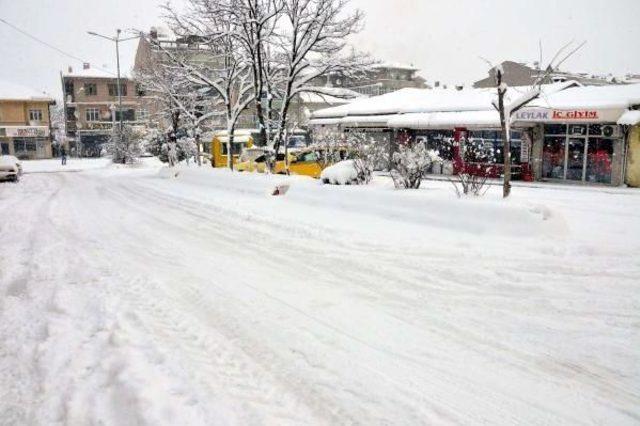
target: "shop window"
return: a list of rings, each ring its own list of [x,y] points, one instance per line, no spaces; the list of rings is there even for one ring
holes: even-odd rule
[[[613,147],[614,141],[610,139],[590,138],[588,144],[586,171],[586,182],[610,184],[611,182],[611,175],[613,155]]]
[[[587,134],[587,126],[585,125],[569,125],[568,134],[571,136],[586,136]]]
[[[592,136],[597,136],[602,135],[602,125],[598,124],[594,124],[589,126],[589,135]]]
[[[36,140],[24,139],[19,139],[17,138],[13,140],[14,146],[14,152],[19,158],[25,155],[30,155],[36,152],[37,148]]]
[[[86,121],[90,122],[99,121],[100,119],[99,109],[97,108],[88,108],[86,111]]]
[[[30,109],[29,112],[29,120],[32,121],[41,122],[43,119],[43,114],[41,109]]]
[[[567,130],[567,126],[562,124],[552,124],[550,125],[545,125],[544,128],[544,133],[548,135],[565,135]]]
[[[9,144],[7,143],[3,143],[1,144],[0,145],[0,151],[2,155],[9,155]]]
[[[453,132],[449,131],[428,131],[426,133],[416,137],[416,142],[424,142],[427,149],[436,152],[441,159],[445,161],[452,161],[453,157]]]
[[[84,92],[85,96],[96,96],[97,94],[97,85],[94,83],[85,83],[84,86]]]
[[[543,172],[542,174],[544,178],[559,179],[564,179],[565,148],[565,144],[566,140],[565,137],[551,137],[547,136],[544,140],[543,153]]]

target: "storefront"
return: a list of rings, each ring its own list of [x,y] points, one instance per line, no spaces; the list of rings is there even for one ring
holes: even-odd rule
[[[21,159],[42,159],[51,157],[52,151],[49,126],[5,126],[0,128],[0,148],[3,155],[13,155]]]
[[[640,85],[620,85],[584,87],[570,83],[543,87],[543,94],[512,116],[511,138],[512,178],[517,179],[589,184],[640,186]],[[437,167],[431,172],[446,174],[463,172],[498,177],[503,176],[504,151],[499,115],[491,103],[495,96],[495,91],[472,89],[460,91],[423,91],[421,97],[414,93],[394,94],[393,98],[386,99],[382,96],[358,101],[351,105],[315,112],[310,125],[330,126],[333,122],[340,128],[360,127],[363,120],[352,120],[363,111],[370,113],[365,122],[374,122],[378,127],[391,130],[395,134],[408,134],[412,140],[425,142],[429,148],[437,151],[443,160],[442,167]],[[461,139],[454,139],[455,129],[465,136]]]
[[[614,168],[621,171],[620,163],[616,168],[617,157],[623,158],[623,136],[619,127],[614,124],[603,125],[599,124],[580,125],[574,124],[558,124],[554,125],[544,125],[542,161],[542,169],[541,178],[548,179],[609,184],[614,180],[613,176]]]

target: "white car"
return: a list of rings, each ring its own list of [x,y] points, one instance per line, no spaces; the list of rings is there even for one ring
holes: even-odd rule
[[[7,155],[0,155],[0,181],[7,180],[13,181],[17,182],[22,174],[22,167],[19,159],[13,156]]]

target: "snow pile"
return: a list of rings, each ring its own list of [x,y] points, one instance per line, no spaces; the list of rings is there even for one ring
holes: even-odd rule
[[[73,172],[94,169],[98,169],[107,167],[111,161],[109,158],[79,158],[67,157],[67,164],[63,166],[59,158],[36,160],[25,160],[22,162],[24,173],[47,173],[64,171],[69,172]]]
[[[358,160],[344,160],[326,168],[321,172],[320,180],[324,183],[339,185],[345,185],[355,183],[358,181],[358,171],[354,163]]]

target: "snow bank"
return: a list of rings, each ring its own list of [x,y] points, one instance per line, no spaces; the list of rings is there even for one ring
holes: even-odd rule
[[[111,160],[107,158],[79,158],[67,157],[67,164],[63,166],[60,158],[39,160],[22,160],[23,169],[25,173],[40,173],[63,172],[75,172],[79,171],[104,168],[108,166],[111,162]]]
[[[563,215],[549,207],[525,201],[504,201],[498,191],[490,191],[487,196],[475,199],[457,199],[453,187],[448,184],[435,188],[427,183],[424,188],[416,191],[399,191],[394,189],[389,180],[380,178],[371,185],[355,187],[351,186],[339,187],[323,186],[320,181],[306,177],[232,173],[225,169],[195,168],[180,168],[176,181],[194,186],[208,188],[213,192],[204,195],[206,200],[220,206],[230,205],[239,210],[243,216],[256,217],[295,222],[302,221],[311,226],[323,226],[326,222],[341,229],[365,228],[388,234],[390,239],[400,235],[415,235],[415,226],[421,227],[426,236],[436,234],[444,238],[462,234],[560,238],[566,236],[566,226]],[[282,201],[275,202],[267,196],[278,184],[289,184],[291,188]],[[188,187],[180,186],[181,196],[198,199],[200,190],[189,191]],[[340,173],[336,173],[336,178],[343,179],[347,177],[347,171],[340,169]],[[167,186],[168,191],[179,190]],[[336,211],[341,215],[337,220]]]

